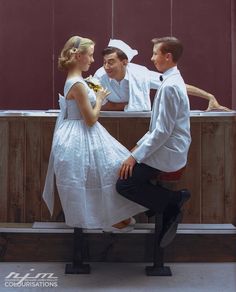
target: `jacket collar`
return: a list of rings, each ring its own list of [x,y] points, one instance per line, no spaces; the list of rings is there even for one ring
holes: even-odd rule
[[[174,75],[179,74],[179,70],[178,70],[177,66],[175,66],[171,68],[166,71],[162,74],[163,80],[163,81],[170,76]]]

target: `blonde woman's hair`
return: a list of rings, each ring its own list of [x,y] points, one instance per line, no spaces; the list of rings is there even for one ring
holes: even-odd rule
[[[95,45],[95,42],[87,38],[85,38],[78,36],[73,36],[66,42],[62,50],[58,59],[58,68],[61,70],[66,71],[72,67],[75,63],[76,62],[74,57],[76,52],[85,53],[86,53],[88,49],[91,45]]]

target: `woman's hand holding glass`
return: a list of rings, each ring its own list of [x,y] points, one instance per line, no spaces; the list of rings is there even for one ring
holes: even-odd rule
[[[101,102],[101,104],[110,93],[110,90],[109,92],[107,88],[100,87],[102,88],[98,88],[100,89],[95,93],[96,95],[97,100]]]

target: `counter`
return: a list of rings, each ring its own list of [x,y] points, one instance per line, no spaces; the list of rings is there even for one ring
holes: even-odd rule
[[[0,222],[12,222],[59,221],[63,220],[60,203],[57,195],[54,215],[52,219],[42,199],[42,194],[54,128],[58,110],[40,111],[15,111],[0,111],[0,139],[1,143],[0,154]],[[184,223],[236,223],[236,156],[235,152],[236,146],[236,112],[213,112],[191,111],[191,127],[192,143],[190,148],[187,167],[183,177],[179,183],[178,188],[188,188],[191,192],[192,198],[185,206]],[[150,118],[150,112],[101,112],[100,121],[111,134],[129,149],[133,147],[138,139],[148,130]],[[138,220],[145,223],[147,218],[143,215],[139,215]]]
[[[57,116],[60,111],[61,110],[50,110],[50,109],[45,111],[41,110],[0,110],[0,117],[15,117],[19,116],[32,117],[48,117]],[[130,117],[146,118],[150,118],[151,114],[151,111],[143,112],[133,112],[111,111],[101,111],[100,116],[101,117],[125,118]],[[236,111],[225,112],[221,111],[213,111],[209,112],[198,110],[191,110],[190,112],[190,116],[193,117],[224,117],[235,116],[236,118]]]

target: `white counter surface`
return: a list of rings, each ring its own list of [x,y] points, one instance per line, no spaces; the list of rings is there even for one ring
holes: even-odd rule
[[[39,110],[0,110],[0,117],[8,117],[12,116],[16,117],[19,116],[23,116],[28,117],[26,116],[39,117],[55,117],[59,114],[59,110],[45,110],[47,111]],[[116,117],[120,118],[135,117],[146,118],[150,117],[151,113],[150,111],[148,112],[133,112],[111,111],[101,111],[100,117]],[[193,117],[219,117],[232,116],[236,116],[236,111],[225,112],[221,111],[214,111],[208,112],[197,110],[191,110],[191,112],[190,116]]]

